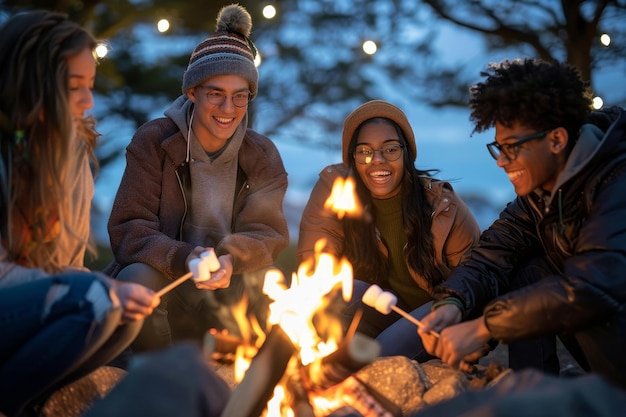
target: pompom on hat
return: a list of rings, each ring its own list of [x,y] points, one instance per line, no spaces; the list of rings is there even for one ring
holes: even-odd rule
[[[182,87],[183,94],[186,94],[187,90],[198,85],[209,78],[220,75],[239,75],[248,81],[252,99],[256,96],[258,83],[258,72],[254,62],[257,51],[249,37],[252,29],[252,20],[250,15],[244,7],[236,4],[231,4],[222,8],[218,14],[216,28],[216,32],[208,37],[196,47],[191,55],[188,67],[183,76]]]
[[[350,142],[355,132],[361,124],[367,120],[374,118],[384,118],[389,119],[396,123],[402,131],[405,137],[412,161],[416,160],[417,154],[415,138],[412,128],[406,116],[403,111],[394,105],[382,100],[373,100],[363,104],[357,108],[346,117],[343,128],[342,137],[342,155],[344,164],[348,165],[350,158]]]

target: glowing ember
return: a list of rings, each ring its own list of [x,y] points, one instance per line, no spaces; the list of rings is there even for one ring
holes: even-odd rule
[[[325,203],[324,207],[330,209],[336,213],[338,218],[341,219],[347,214],[357,216],[361,215],[362,211],[361,206],[356,197],[354,180],[349,177],[344,180],[342,177],[338,177],[333,184],[331,194]]]

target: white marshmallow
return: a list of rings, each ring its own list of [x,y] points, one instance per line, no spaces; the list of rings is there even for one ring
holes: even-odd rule
[[[363,303],[371,307],[375,308],[376,302],[379,297],[383,292],[382,287],[381,289],[378,285],[372,284],[366,291],[363,295],[362,298]]]
[[[389,314],[391,311],[393,306],[395,306],[397,302],[397,297],[393,294],[384,290],[376,300],[375,309],[381,313],[385,314]]]
[[[200,276],[199,267],[201,260],[200,258],[195,258],[189,261],[189,269],[190,271],[193,275],[193,279],[197,281],[200,280],[201,274]]]
[[[211,248],[206,251],[205,251],[201,254],[201,258],[204,262],[206,261],[208,269],[210,272],[214,272],[220,269],[221,265],[217,257],[213,248]]]
[[[189,270],[193,273],[193,277],[194,281],[207,281],[211,279],[211,273],[219,270],[221,266],[217,257],[213,249],[209,249],[201,254],[199,258],[192,259],[189,263]]]

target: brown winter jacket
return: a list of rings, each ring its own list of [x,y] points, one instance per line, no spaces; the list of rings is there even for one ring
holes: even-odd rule
[[[455,192],[449,183],[423,177],[422,185],[426,190],[430,204],[435,208],[432,214],[432,226],[433,242],[436,258],[436,262],[450,269],[454,268],[460,261],[462,256],[478,241],[480,234],[479,226],[468,208]],[[321,239],[326,239],[324,251],[338,257],[344,255],[344,232],[341,222],[334,213],[324,208],[324,203],[330,194],[334,182],[337,177],[347,177],[350,169],[343,164],[328,165],[320,172],[318,181],[313,189],[301,219],[297,255],[299,262],[309,259],[314,253],[314,247],[316,242]],[[421,275],[409,267],[409,272],[419,287],[432,294],[432,290]],[[387,249],[379,239],[379,249],[387,256]]]
[[[186,141],[177,126],[168,118],[160,118],[147,123],[138,130],[127,149],[127,165],[112,210],[108,226],[111,245],[116,260],[105,271],[114,277],[122,267],[138,262],[147,264],[175,279],[188,271],[184,262],[193,249],[192,245],[181,239],[190,187],[188,166],[185,161],[186,151]],[[268,138],[248,129],[239,152],[239,167],[231,233],[215,246],[218,255],[229,253],[234,257],[233,274],[255,271],[273,264],[280,251],[288,245],[289,237],[287,225],[282,206],[287,187],[287,174],[277,149]]]

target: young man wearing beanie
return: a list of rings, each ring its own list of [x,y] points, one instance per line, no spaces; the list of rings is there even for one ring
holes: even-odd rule
[[[488,340],[493,339],[510,345],[524,343],[527,357],[532,355],[532,342],[543,342],[536,351],[545,355],[548,346],[553,353],[557,334],[582,368],[603,376],[616,385],[626,388],[626,195],[626,114],[622,108],[614,107],[592,112],[592,91],[574,67],[561,62],[547,62],[536,59],[516,59],[490,64],[482,74],[487,79],[471,87],[470,108],[476,131],[481,132],[495,126],[495,141],[486,146],[498,165],[506,171],[518,197],[506,206],[498,218],[483,234],[469,256],[435,292],[438,307],[424,320],[425,326],[420,332],[429,351],[454,367]],[[532,266],[522,280],[513,272]],[[431,328],[441,332],[437,340],[427,333]]]
[[[200,335],[210,327],[238,332],[228,306],[240,300],[244,289],[243,274],[264,274],[264,270],[272,265],[281,250],[288,245],[288,230],[282,207],[287,185],[287,175],[278,151],[270,139],[248,128],[248,105],[257,93],[258,73],[254,63],[256,50],[250,38],[252,23],[249,13],[241,6],[231,4],[221,10],[217,20],[217,30],[194,49],[182,82],[182,94],[165,112],[165,117],[153,120],[140,127],[127,148],[127,165],[113,205],[108,227],[115,260],[107,271],[120,280],[138,282],[154,290],[159,290],[189,271],[189,262],[210,247],[215,250],[221,267],[206,282],[188,280],[162,297],[161,305],[146,320],[142,330],[132,347],[134,352],[152,350],[170,345],[173,337],[185,323],[200,323]],[[260,300],[260,294],[250,294],[250,301]]]
[[[404,355],[423,361],[431,358],[424,350],[412,322],[405,327],[395,312],[385,315],[360,303],[361,297],[371,284],[376,284],[397,296],[399,307],[409,311],[416,309],[414,315],[420,319],[429,312],[433,288],[447,277],[450,272],[460,261],[462,256],[478,239],[481,230],[468,208],[455,192],[449,183],[431,178],[431,171],[418,170],[415,166],[417,151],[413,130],[402,110],[390,103],[380,100],[373,100],[358,107],[345,119],[342,138],[343,163],[327,166],[321,171],[302,215],[297,253],[300,262],[313,260],[317,241],[324,240],[324,251],[339,257],[346,257],[352,264],[355,278],[352,301],[346,312],[346,326],[358,307],[364,312],[358,327],[359,332],[375,338],[381,343],[383,356]],[[346,216],[341,220],[325,206],[336,178],[352,177],[356,184],[356,193],[365,210],[364,214],[358,217]]]

